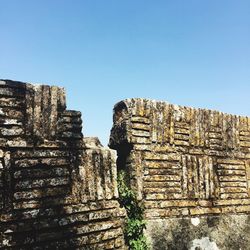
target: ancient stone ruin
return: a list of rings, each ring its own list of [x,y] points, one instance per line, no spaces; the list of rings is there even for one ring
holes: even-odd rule
[[[82,126],[81,113],[76,111],[66,110],[65,95],[63,88],[33,85],[9,81],[0,81],[0,177],[0,208],[1,214],[0,247],[14,249],[123,249],[124,245],[122,226],[124,221],[125,211],[120,206],[117,200],[116,168],[115,157],[113,151],[103,148],[97,138],[83,138],[81,131]]]
[[[250,118],[226,114],[216,111],[196,109],[169,104],[165,102],[159,102],[142,99],[128,99],[117,104],[114,108],[114,124],[111,132],[110,147],[117,150],[118,156],[117,165],[118,169],[124,169],[129,173],[130,184],[137,193],[137,198],[142,201],[145,207],[145,216],[148,222],[146,233],[151,242],[153,249],[250,249]]]
[[[129,185],[136,194],[136,199],[145,207],[144,216],[147,223],[145,234],[152,249],[224,249],[250,250],[250,118],[225,114],[215,111],[195,109],[142,99],[127,99],[116,104],[114,108],[114,122],[110,138],[110,149],[101,146],[98,138],[85,138],[82,134],[81,112],[67,110],[64,89],[55,86],[35,85],[1,79],[0,84],[0,242],[0,249],[127,249],[125,240],[126,210],[119,203],[117,172],[125,171],[129,178]]]

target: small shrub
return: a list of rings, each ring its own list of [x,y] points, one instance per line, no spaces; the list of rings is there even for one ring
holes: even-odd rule
[[[146,227],[146,223],[143,219],[143,215],[144,209],[141,204],[137,201],[135,192],[128,186],[129,181],[125,171],[119,171],[118,176],[118,182],[119,200],[120,204],[126,209],[128,217],[125,227],[125,232],[124,230],[126,244],[128,245],[130,250],[147,250],[149,249],[146,238],[143,234],[143,231]]]

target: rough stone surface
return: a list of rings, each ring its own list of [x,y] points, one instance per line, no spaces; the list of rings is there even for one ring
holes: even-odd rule
[[[118,103],[114,109],[114,123],[110,138],[110,147],[117,150],[117,161],[115,151],[103,147],[96,137],[83,138],[81,113],[77,111],[67,110],[64,89],[55,86],[35,85],[7,80],[0,80],[0,249],[126,249],[123,228],[127,212],[118,204],[117,171],[126,170],[130,178],[130,185],[136,192],[138,200],[144,205],[147,228],[145,232],[153,249],[200,250],[237,249],[250,250],[250,118],[225,114],[215,111],[187,108],[166,103],[140,99],[129,99]]]
[[[250,118],[226,114],[217,111],[196,109],[143,99],[127,99],[116,104],[114,108],[114,122],[110,138],[110,147],[117,150],[118,157],[117,162],[118,169],[126,170],[130,177],[130,185],[137,193],[137,199],[142,201],[145,207],[145,216],[148,221],[147,234],[152,241],[153,249],[237,249],[237,244],[239,249],[250,249],[249,239],[250,235],[249,225],[250,201]],[[217,217],[221,224],[204,223],[208,221],[216,221]],[[189,231],[198,226],[198,233]],[[214,232],[218,232],[218,237],[214,236]]]
[[[156,250],[169,249],[182,250],[186,249],[195,250],[199,249],[210,250],[229,250],[249,249],[250,243],[250,239],[249,235],[250,229],[250,219],[248,215],[231,215],[222,215],[218,216],[210,215],[195,218],[199,223],[192,223],[192,218],[183,217],[181,218],[173,218],[149,220],[147,227],[147,235],[153,249]]]
[[[81,131],[82,127],[81,112],[66,110],[66,106],[64,89],[55,86],[35,85],[3,80],[0,83],[0,249],[7,249],[124,249],[123,226],[125,211],[120,206],[117,199],[115,152],[102,147],[97,138],[83,138]]]

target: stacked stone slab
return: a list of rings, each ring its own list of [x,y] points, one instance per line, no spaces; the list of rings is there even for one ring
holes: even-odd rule
[[[250,230],[249,226],[250,196],[250,118],[226,114],[216,111],[201,109],[196,109],[169,104],[164,102],[141,99],[127,99],[116,104],[114,108],[114,122],[110,138],[110,147],[118,151],[118,168],[126,171],[130,178],[130,185],[137,193],[138,200],[142,200],[145,207],[145,216],[149,222],[147,232],[152,241],[154,249],[186,249],[193,246],[192,240],[202,236],[211,237],[220,245],[220,249],[236,249],[232,247],[238,240],[235,235],[242,234],[242,249],[250,249]],[[189,227],[189,222],[183,226],[183,220],[190,221],[190,218],[196,217],[209,219],[217,216],[226,220],[219,226],[215,223],[212,227],[214,231],[223,230],[232,232],[231,238],[227,241],[226,236],[222,236],[220,242],[208,229],[204,231],[204,226],[198,230],[201,234],[192,234],[195,230]],[[235,220],[243,224],[237,231],[234,226]],[[227,248],[227,244],[231,244],[231,248]],[[174,237],[175,230],[178,237]],[[176,219],[166,220],[171,217]]]
[[[125,214],[124,210],[120,208],[117,198],[115,154],[110,150],[102,147],[97,138],[83,138],[81,131],[82,125],[81,112],[66,110],[65,94],[63,88],[28,84],[1,79],[0,84],[0,248],[7,249],[124,249],[122,227]]]

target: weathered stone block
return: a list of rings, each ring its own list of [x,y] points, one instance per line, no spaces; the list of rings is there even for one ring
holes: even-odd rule
[[[0,82],[0,218],[1,222],[0,231],[0,248],[24,249],[102,249],[125,248],[122,230],[126,213],[120,206],[117,200],[118,193],[117,189],[116,176],[115,154],[111,150],[103,148],[100,143],[87,143],[97,139],[91,138],[83,140],[81,112],[66,110],[65,95],[64,89],[54,86],[23,84],[5,80]]]

